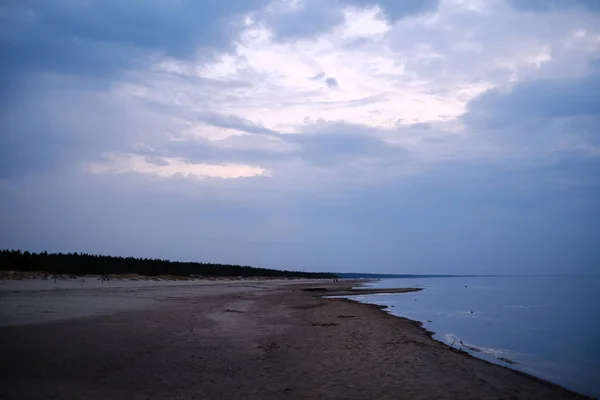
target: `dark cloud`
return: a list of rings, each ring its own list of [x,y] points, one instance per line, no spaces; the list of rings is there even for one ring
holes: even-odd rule
[[[74,147],[78,149],[82,143],[81,137],[68,128],[62,129],[56,127],[52,122],[52,116],[40,109],[39,104],[29,103],[30,98],[24,97],[10,107],[6,107],[0,110],[0,168],[0,178],[5,178],[19,176],[24,172],[40,172],[53,170],[66,163],[71,163],[73,159],[81,155],[81,151],[73,152]]]
[[[168,0],[141,1],[97,0],[78,2],[63,0],[48,1],[28,0],[8,0],[0,11],[0,20],[4,26],[0,33],[0,52],[2,56],[3,83],[4,89],[16,73],[27,71],[54,71],[76,74],[108,75],[147,62],[147,56],[156,53],[182,58],[198,55],[211,55],[213,51],[227,48],[241,27],[230,18],[268,4],[268,0],[255,0],[216,2],[209,0],[183,0],[175,2]]]
[[[278,132],[269,129],[259,124],[254,123],[243,118],[232,115],[227,115],[211,112],[201,112],[196,114],[197,119],[203,122],[218,127],[239,130],[244,132],[278,136]]]
[[[197,138],[161,144],[160,149],[142,150],[131,148],[130,152],[146,156],[149,160],[159,157],[179,157],[195,163],[205,162],[210,163],[245,163],[267,165],[273,162],[280,162],[296,158],[314,165],[342,166],[359,163],[364,159],[376,160],[383,163],[390,162],[395,163],[406,158],[407,152],[401,148],[382,141],[377,130],[366,126],[337,122],[318,122],[305,126],[300,134],[277,133],[253,124],[249,128],[244,124],[238,124],[238,120],[220,116],[229,122],[220,125],[252,133],[251,135],[233,136],[217,141]]]
[[[531,12],[559,12],[577,9],[582,9],[593,12],[600,12],[600,1],[596,0],[508,0],[508,3],[517,10]]]
[[[318,122],[304,126],[302,132],[297,134],[285,133],[278,133],[248,122],[243,122],[237,118],[222,116],[214,116],[215,126],[226,127],[252,133],[251,135],[233,136],[217,141],[208,140],[200,137],[176,142],[162,143],[159,149],[143,150],[132,148],[127,152],[143,155],[150,160],[159,157],[179,157],[195,163],[205,162],[210,163],[258,163],[262,165],[297,158],[314,165],[342,166],[354,163],[359,163],[364,159],[376,160],[381,163],[395,163],[406,159],[408,153],[398,146],[392,145],[380,139],[380,132],[376,129],[361,125],[338,122]],[[204,118],[203,122],[208,123],[209,119]]]
[[[314,36],[330,30],[343,21],[343,9],[348,6],[352,6],[361,8],[377,6],[381,8],[384,17],[392,21],[404,18],[412,15],[435,10],[439,4],[439,0],[331,0],[327,2],[316,0],[304,0],[299,3],[297,8],[278,8],[260,13],[259,18],[265,22],[276,34],[279,39],[286,40]]]
[[[560,118],[588,117],[594,120],[600,120],[600,74],[594,73],[585,77],[576,79],[542,79],[518,83],[511,90],[492,89],[469,103],[467,114],[463,117],[467,122],[476,127],[496,127],[507,126],[533,119],[539,119],[550,120]]]
[[[342,0],[344,4],[349,4],[354,6],[363,7],[379,6],[387,18],[393,21],[424,12],[433,11],[439,6],[439,0]]]
[[[292,8],[287,5],[276,8],[265,14],[264,21],[267,25],[277,33],[278,38],[286,40],[315,35],[329,30],[334,26],[343,21],[343,16],[338,8],[331,4],[315,0],[304,0],[299,2],[297,7]]]
[[[196,121],[221,128],[231,129],[264,137],[278,137],[279,133],[240,117],[207,111],[197,112],[175,109],[144,101],[139,102],[132,99],[122,102],[103,91],[95,91],[96,87],[87,80],[76,79],[72,81],[62,79],[55,84],[41,78],[22,86],[20,93],[12,98],[10,103],[0,109],[0,178],[14,178],[30,172],[34,173],[53,171],[68,167],[72,168],[81,162],[97,160],[105,153],[140,152],[132,143],[148,143],[152,146],[164,146],[167,150],[163,152],[152,151],[144,153],[150,156],[178,157],[175,150],[181,151],[181,156],[200,161],[230,161],[244,155],[244,151],[223,150],[210,145],[210,141],[196,141],[190,149],[170,144],[169,132],[176,131],[191,121]],[[257,160],[259,151],[247,151],[253,160]]]
[[[326,77],[326,73],[324,72],[320,72],[322,73],[317,74],[314,76],[309,78],[310,80],[317,81],[324,81],[324,82],[329,88],[334,89],[339,87],[339,83],[335,77]]]
[[[10,103],[0,109],[0,178],[19,177],[26,173],[50,172],[65,168],[73,168],[80,162],[95,160],[103,153],[124,151],[133,143],[139,143],[140,134],[144,137],[144,142],[154,143],[157,137],[164,137],[169,128],[173,129],[174,123],[170,117],[151,109],[145,109],[134,102],[114,97],[103,91],[96,91],[89,81],[61,79],[55,83],[41,78],[20,86],[20,92],[12,98]]]
[[[356,157],[380,157],[400,155],[403,151],[380,140],[375,129],[360,125],[320,122],[306,126],[303,134],[288,134],[275,131],[241,117],[208,111],[192,112],[162,108],[157,104],[133,101],[123,105],[104,95],[91,95],[84,90],[54,91],[49,87],[27,87],[23,95],[0,113],[0,128],[4,134],[0,138],[0,178],[14,178],[30,172],[46,172],[76,167],[78,163],[100,160],[105,153],[131,153],[145,156],[153,164],[165,157],[175,157],[198,163],[266,163],[283,160],[291,156],[300,158],[311,164],[328,165],[349,163]],[[195,121],[220,128],[236,130],[251,135],[233,136],[217,141],[211,141],[200,137],[172,142],[167,132],[177,131],[178,117],[184,121]],[[143,141],[149,145],[143,148],[136,146],[138,134],[143,135]]]
[[[361,125],[338,122],[318,122],[304,127],[302,133],[293,135],[282,135],[283,140],[299,144],[302,148],[301,157],[308,162],[321,165],[330,165],[341,164],[356,161],[361,158],[375,158],[381,161],[388,161],[390,156],[393,162],[405,158],[406,152],[402,148],[392,145],[381,140],[376,129]]]
[[[427,130],[431,129],[431,124],[427,123],[415,123],[408,126],[411,128],[421,130]]]
[[[329,78],[325,79],[325,83],[326,83],[328,87],[333,89],[339,87],[337,79],[332,77],[327,77]]]

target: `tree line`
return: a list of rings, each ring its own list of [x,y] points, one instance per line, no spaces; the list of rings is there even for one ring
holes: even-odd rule
[[[42,272],[59,274],[84,275],[135,274],[146,276],[171,275],[177,276],[220,277],[270,277],[291,278],[330,279],[334,278],[336,274],[279,270],[237,265],[209,263],[171,261],[160,259],[109,256],[80,253],[47,253],[46,251],[38,253],[16,250],[0,250],[0,269],[5,271]]]

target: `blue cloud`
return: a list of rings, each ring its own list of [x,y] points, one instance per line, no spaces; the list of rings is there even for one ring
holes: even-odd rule
[[[390,158],[395,162],[405,159],[407,154],[405,150],[397,146],[388,144],[377,137],[377,130],[366,126],[341,122],[318,122],[304,127],[301,134],[293,135],[282,135],[283,140],[299,144],[302,148],[301,157],[308,162],[320,165],[337,165],[355,161],[361,157],[369,157],[386,161]]]
[[[0,51],[3,55],[3,87],[13,80],[15,74],[26,71],[55,71],[74,74],[110,75],[129,67],[144,64],[148,55],[157,53],[180,58],[202,55],[209,56],[216,50],[227,49],[241,27],[230,18],[266,5],[269,0],[255,0],[216,2],[208,0],[184,0],[175,2],[167,0],[140,1],[96,0],[81,2],[58,0],[50,2],[33,0],[8,1],[2,9],[2,22],[5,26],[0,35]]]
[[[217,127],[229,129],[239,130],[243,132],[260,134],[272,136],[278,136],[280,133],[264,127],[263,126],[233,115],[224,115],[212,112],[203,112],[194,113],[197,119],[203,122]]]
[[[495,127],[512,125],[534,117],[549,120],[560,118],[589,117],[600,122],[600,73],[592,73],[584,77],[575,79],[538,79],[519,83],[509,90],[499,89],[492,89],[470,102],[467,113],[463,118],[469,123],[477,127],[491,126]]]
[[[342,0],[347,4],[360,7],[364,7],[379,6],[387,18],[393,21],[409,16],[421,13],[435,10],[439,4],[439,0]]]
[[[263,18],[267,25],[277,33],[278,38],[285,40],[309,36],[328,31],[343,20],[343,16],[338,8],[334,4],[330,4],[315,0],[303,0],[294,9],[287,5],[271,11]]]
[[[325,79],[325,83],[326,83],[328,87],[333,89],[338,88],[339,85],[337,79],[332,77],[327,77],[329,78]]]
[[[333,0],[326,2],[315,0],[303,0],[294,8],[279,7],[271,10],[267,13],[261,13],[262,20],[274,31],[279,39],[286,40],[317,35],[330,30],[343,21],[343,16],[342,12],[345,7],[350,6],[361,8],[370,7],[380,7],[384,18],[393,21],[421,13],[435,10],[438,6],[440,0]]]
[[[521,11],[536,12],[560,12],[568,10],[581,9],[593,12],[600,12],[600,2],[596,0],[508,0],[508,3],[516,9]]]
[[[278,133],[251,123],[239,123],[238,119],[222,116],[214,118],[215,125],[244,131],[255,135],[240,137],[232,137],[225,139],[218,144],[200,137],[191,141],[164,144],[160,150],[142,151],[131,149],[131,151],[148,157],[181,157],[193,162],[225,163],[230,162],[255,163],[267,164],[272,161],[288,161],[291,157],[301,159],[309,164],[323,166],[337,166],[355,162],[360,158],[364,157],[387,162],[397,163],[406,160],[408,153],[399,146],[391,145],[381,140],[376,129],[361,125],[338,122],[318,122],[304,126],[300,134]],[[268,138],[275,139],[288,150],[280,152],[269,149]],[[208,119],[204,119],[205,123],[210,123]],[[228,122],[223,125],[221,119]],[[227,146],[230,142],[233,146]]]
[[[105,94],[103,83],[98,88],[88,79],[61,79],[55,83],[42,79],[32,79],[30,83],[19,85],[20,90],[0,110],[0,178],[15,178],[27,173],[51,172],[56,173],[67,167],[73,168],[77,163],[96,159],[103,153],[125,151],[138,131],[143,130],[146,140],[152,140],[158,135],[164,135],[164,130],[173,125],[166,122],[165,113],[155,112],[151,109],[142,109],[134,102],[123,102]]]
[[[200,56],[210,57],[215,51],[228,50],[241,27],[234,17],[267,4],[269,0],[254,0],[216,3],[208,0],[184,0],[176,2],[165,0],[140,1],[96,0],[83,2],[22,0],[5,2],[0,10],[0,51],[2,55],[0,81],[0,108],[2,135],[0,139],[0,177],[18,176],[24,172],[51,170],[75,163],[83,159],[96,157],[103,151],[118,151],[127,147],[122,143],[132,134],[124,127],[115,125],[128,119],[126,113],[113,106],[92,101],[85,95],[108,87],[126,69],[145,66],[151,56],[158,55],[185,58]],[[57,73],[68,77],[70,84],[68,96],[62,95],[60,100],[53,99],[39,77],[48,73]],[[234,127],[255,132],[266,133],[264,129],[246,122],[206,112],[200,116],[217,126]],[[77,120],[79,112],[92,110],[97,113],[106,112],[105,131],[98,125],[75,128],[65,120]],[[44,102],[57,106],[56,113],[50,115]],[[219,83],[219,85],[240,86],[241,82]],[[201,81],[194,84],[214,85],[214,82]],[[157,114],[165,114],[164,110],[157,110]]]

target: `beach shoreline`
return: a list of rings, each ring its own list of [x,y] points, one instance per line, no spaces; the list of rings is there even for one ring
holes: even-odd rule
[[[427,329],[422,321],[412,319],[391,313],[388,306],[365,302],[348,298],[330,298],[333,300],[346,301],[360,306],[371,307],[376,311],[388,316],[401,320],[404,324],[408,324],[422,331],[422,333],[435,342],[443,345],[449,351],[465,356],[469,357],[475,360],[501,368],[511,371],[533,381],[548,385],[555,388],[560,391],[565,391],[577,396],[584,398],[593,399],[593,398],[567,388],[559,384],[543,378],[497,363],[495,363],[479,357],[458,347],[453,347],[445,342],[434,337],[438,333]]]
[[[598,368],[596,347],[592,344],[593,334],[586,316],[578,312],[579,306],[572,303],[563,303],[563,298],[552,299],[567,289],[550,282],[541,295],[528,287],[528,281],[496,284],[495,280],[474,279],[469,282],[458,283],[447,281],[436,282],[391,280],[382,283],[365,285],[370,288],[393,287],[412,285],[423,288],[423,292],[410,296],[391,295],[387,296],[354,296],[350,299],[363,303],[379,305],[392,315],[409,319],[420,323],[433,339],[455,350],[464,351],[473,357],[557,384],[570,390],[595,398],[600,398],[600,387],[597,380]],[[570,282],[561,282],[566,288]],[[477,296],[484,296],[480,302]]]
[[[6,371],[0,377],[0,397],[5,398],[45,399],[49,397],[100,399],[152,398],[253,399],[386,399],[465,398],[582,399],[587,398],[553,383],[461,353],[431,338],[419,322],[392,315],[376,306],[345,299],[323,298],[345,292],[361,282],[283,282],[257,281],[241,283],[222,282],[183,289],[179,288],[136,290],[147,296],[161,297],[146,306],[105,315],[95,315],[46,322],[0,327],[0,350]],[[103,295],[116,297],[128,293],[127,289],[107,290]],[[321,287],[327,291],[305,291]],[[55,292],[46,292],[45,296],[56,296]]]

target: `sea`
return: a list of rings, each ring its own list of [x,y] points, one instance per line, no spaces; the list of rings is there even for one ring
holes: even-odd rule
[[[455,348],[462,349],[476,357],[530,374],[592,397],[600,398],[600,275],[590,276],[449,277],[427,277],[377,280],[368,282],[362,288],[397,288],[408,287],[423,288],[420,292],[355,296],[349,297],[360,302],[388,306],[386,310],[392,314],[423,322],[424,329],[434,332],[433,338]]]

